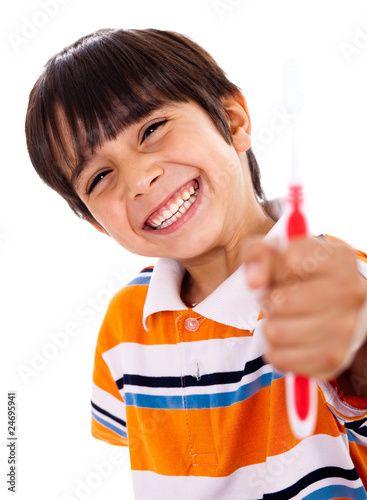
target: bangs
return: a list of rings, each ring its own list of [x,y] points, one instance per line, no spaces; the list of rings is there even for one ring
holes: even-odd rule
[[[103,29],[81,38],[51,58],[30,93],[25,126],[27,146],[31,162],[42,180],[64,198],[75,213],[93,222],[95,220],[74,189],[73,178],[82,162],[93,154],[94,149],[107,140],[113,140],[128,127],[147,117],[157,109],[169,103],[195,102],[206,111],[227,143],[232,144],[229,115],[225,106],[225,98],[241,94],[240,89],[228,79],[223,71],[205,50],[187,37],[178,33],[153,29],[139,30]],[[258,167],[254,171],[257,176]]]
[[[213,83],[215,79],[201,71],[203,81],[198,83],[197,68],[198,64],[202,69],[202,60],[198,61],[195,69],[195,56],[188,60],[178,46],[154,30],[145,30],[141,31],[101,30],[94,35],[83,38],[72,46],[67,48],[48,62],[42,85],[42,114],[45,127],[44,134],[50,151],[56,149],[58,157],[62,159],[62,163],[72,170],[106,140],[112,140],[127,127],[142,120],[158,108],[169,102],[187,102],[192,99],[209,112],[217,114],[222,126],[222,131],[228,138],[230,134],[224,115],[226,109],[218,110],[218,100],[211,102],[207,94],[203,96],[203,89],[208,90],[208,81]],[[172,33],[171,36],[183,44],[180,36]],[[221,88],[222,94],[228,94],[228,89]],[[65,127],[68,140],[65,142]],[[58,108],[63,115],[61,120]],[[157,45],[157,37],[161,39]]]

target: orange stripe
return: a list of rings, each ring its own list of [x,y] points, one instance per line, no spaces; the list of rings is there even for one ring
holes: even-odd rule
[[[111,375],[108,366],[100,355],[98,351],[97,351],[95,356],[95,360],[93,372],[93,381],[98,387],[111,394],[120,401],[123,401],[116,384]]]
[[[109,443],[115,445],[123,446],[127,446],[127,441],[124,437],[119,436],[103,426],[92,417],[91,428],[91,432],[94,437],[98,439]]]
[[[129,429],[129,442],[132,449],[131,466],[133,470],[149,470],[166,475],[195,475],[199,476],[226,477],[241,467],[264,462],[267,456],[276,456],[291,450],[300,442],[293,435],[289,425],[285,404],[285,389],[284,378],[274,382],[271,391],[271,400],[269,405],[269,388],[264,388],[250,399],[236,404],[230,407],[193,410],[154,410],[142,408],[127,407],[127,414]],[[320,391],[318,420],[315,433],[336,437],[340,435],[341,427],[324,402]]]
[[[349,444],[350,454],[353,461],[355,467],[362,481],[365,488],[367,489],[367,448],[366,446],[355,444],[357,443],[350,442]]]
[[[187,342],[212,339],[212,338],[221,339],[236,337],[252,336],[252,332],[230,327],[210,321],[191,310],[175,311],[163,311],[159,314],[149,316],[148,321],[149,332],[143,328],[143,307],[148,289],[148,285],[135,285],[123,288],[114,296],[109,305],[105,321],[103,322],[98,340],[98,346],[101,352],[105,352],[123,341],[134,342],[149,345],[176,344],[182,341]],[[195,331],[188,330],[183,326],[186,318],[197,318],[200,324],[199,330]],[[177,323],[180,327],[179,334],[176,328],[171,328]]]
[[[272,394],[270,406],[270,410],[273,420],[273,424],[269,431],[269,439],[270,447],[268,452],[269,456],[284,453],[292,448],[300,442],[293,434],[289,422],[286,406],[285,378],[273,381],[272,388]],[[338,420],[333,416],[326,404],[322,391],[318,389],[318,413],[314,435],[321,434],[335,437],[339,436],[341,432],[345,433],[345,429],[340,425]]]
[[[243,466],[266,461],[266,433],[268,422],[268,415],[264,415],[264,410],[267,406],[268,390],[264,389],[247,401],[225,408],[190,410],[154,410],[141,408],[127,407],[127,414],[129,433],[129,442],[131,450],[131,466],[133,470],[149,470],[166,475],[188,475],[224,477]],[[238,445],[242,442],[243,446]]]
[[[253,332],[247,330],[243,330],[216,323],[201,316],[197,313],[191,310],[185,310],[181,311],[164,311],[159,314],[151,315],[148,319],[149,332],[154,331],[154,336],[144,331],[143,338],[138,338],[139,332],[136,333],[131,340],[149,345],[156,344],[175,344],[181,342],[191,342],[205,340],[252,336]],[[185,326],[185,320],[189,318],[194,318],[198,320],[200,327],[195,331],[190,331]],[[172,327],[176,324],[176,328]]]

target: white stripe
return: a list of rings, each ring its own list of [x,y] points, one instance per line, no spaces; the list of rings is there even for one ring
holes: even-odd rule
[[[335,437],[321,434],[317,434],[303,440],[291,450],[285,453],[267,458],[267,481],[268,485],[266,493],[284,489],[293,484],[306,475],[313,471],[326,466],[333,466],[351,470],[354,466],[349,454],[348,445],[341,436]],[[318,484],[310,491],[319,489]],[[333,482],[327,484],[335,484],[335,479]]]
[[[125,374],[138,374],[144,376],[171,376],[178,377],[191,374],[193,366],[198,360],[203,367],[204,373],[229,372],[243,370],[246,361],[251,360],[254,346],[251,337],[232,337],[225,339],[215,339],[174,344],[152,345],[144,345],[136,343],[125,343],[117,345],[103,354],[103,358],[107,364],[115,381],[119,379]]]
[[[94,417],[93,413],[94,414],[98,417],[105,421],[109,423],[113,426],[121,430],[126,433],[127,431],[126,425],[121,424],[115,420],[104,414],[92,407],[92,417]],[[124,420],[122,417],[115,415],[120,419]]]
[[[358,489],[359,487],[364,486],[360,480],[354,481],[350,481],[346,479],[337,477],[332,481],[329,479],[324,479],[317,482],[309,486],[300,492],[300,494],[292,498],[292,500],[302,500],[308,495],[314,492],[320,491],[323,488],[329,486],[341,485],[346,486],[350,488]],[[321,492],[320,495],[321,498],[325,498]],[[339,498],[347,498],[345,497],[336,497]]]
[[[290,451],[280,455],[269,457],[266,463],[256,464],[241,468],[227,477],[185,476],[165,476],[146,471],[132,471],[135,500],[188,500],[219,500],[251,500],[262,497],[264,493],[273,493],[291,486],[309,473],[319,468],[327,466],[334,466],[349,469],[353,468],[353,464],[341,438],[323,435],[316,435],[302,441]],[[317,491],[321,487],[336,484],[344,484],[356,488],[363,485],[360,480],[351,482],[347,480],[339,479],[325,479],[312,484],[293,499],[301,500],[307,492]]]
[[[203,500],[252,500],[259,497],[258,491],[262,491],[263,479],[259,482],[255,482],[257,477],[264,478],[266,474],[266,464],[255,464],[240,469],[228,477],[183,476],[164,476],[148,471],[132,471],[132,475],[135,500]]]
[[[215,394],[235,391],[242,386],[250,383],[258,379],[262,375],[268,373],[272,373],[272,369],[268,364],[259,370],[246,376],[241,380],[239,382],[227,384],[220,384],[199,386],[171,387],[152,387],[124,384],[124,392],[127,393],[164,396],[182,396],[182,389],[185,389],[185,395]]]
[[[93,383],[92,390],[92,395],[91,399],[96,405],[107,411],[113,415],[125,421],[126,423],[126,408],[124,403],[116,398]],[[107,418],[105,415],[103,418]]]

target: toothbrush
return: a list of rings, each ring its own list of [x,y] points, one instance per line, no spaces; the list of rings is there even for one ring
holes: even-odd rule
[[[283,104],[287,113],[291,115],[292,129],[292,137],[291,176],[288,201],[290,212],[287,223],[287,239],[291,240],[298,237],[304,237],[308,235],[307,222],[302,210],[303,194],[303,189],[299,173],[296,138],[296,131],[295,120],[303,105],[304,97],[301,77],[297,63],[295,59],[287,59],[284,67],[282,91]],[[286,373],[286,397],[289,422],[293,433],[298,439],[302,439],[313,434],[317,416],[317,385],[315,379],[291,373]]]

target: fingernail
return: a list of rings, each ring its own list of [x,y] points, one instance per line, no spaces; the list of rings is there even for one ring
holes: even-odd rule
[[[253,261],[246,264],[246,273],[248,284],[251,286],[256,286],[259,280],[261,269],[260,263],[255,261]]]

